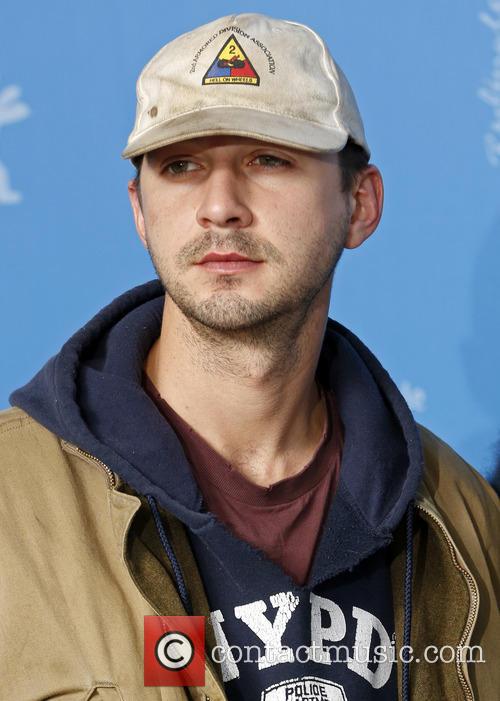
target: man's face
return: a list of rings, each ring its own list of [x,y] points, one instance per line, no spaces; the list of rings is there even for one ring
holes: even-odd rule
[[[144,159],[141,171],[142,208],[132,194],[137,224],[146,244],[158,275],[171,299],[185,316],[210,328],[223,331],[250,330],[286,315],[304,315],[319,292],[329,288],[333,271],[343,249],[349,227],[349,199],[341,190],[340,170],[336,154],[315,154],[242,137],[219,136],[194,139],[167,146],[148,154]]]

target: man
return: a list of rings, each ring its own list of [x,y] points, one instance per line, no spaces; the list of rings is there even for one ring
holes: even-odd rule
[[[138,168],[128,188],[137,229],[160,279],[123,294],[74,335],[29,384],[12,394],[14,408],[4,413],[0,432],[3,475],[1,536],[3,560],[1,627],[6,665],[1,677],[2,699],[224,699],[299,700],[492,699],[496,616],[492,557],[498,514],[494,493],[479,475],[427,430],[418,429],[396,386],[366,347],[347,329],[327,318],[333,274],[343,248],[357,248],[375,231],[382,212],[383,189],[380,171],[368,163],[369,151],[352,90],[320,38],[304,25],[249,14],[222,18],[171,41],[147,65],[139,78],[137,118],[124,153]],[[153,616],[207,616],[204,679],[196,682],[179,647],[167,653],[168,628],[155,645],[159,677],[143,669],[143,618]],[[171,662],[185,668],[179,686],[155,686]],[[456,648],[479,646],[461,659]]]

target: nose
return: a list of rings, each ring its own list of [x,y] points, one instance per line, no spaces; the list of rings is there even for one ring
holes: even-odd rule
[[[252,223],[253,217],[248,202],[248,194],[243,183],[239,181],[236,174],[230,167],[213,170],[205,180],[202,198],[197,211],[197,223],[204,228],[210,228],[214,227],[235,229],[248,227]]]

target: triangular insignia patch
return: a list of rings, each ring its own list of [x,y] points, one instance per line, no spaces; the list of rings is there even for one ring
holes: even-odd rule
[[[237,83],[241,84],[256,85],[260,85],[260,78],[243,50],[234,35],[233,33],[225,43],[219,52],[214,61],[204,76],[202,82],[203,85],[216,84],[233,84]]]

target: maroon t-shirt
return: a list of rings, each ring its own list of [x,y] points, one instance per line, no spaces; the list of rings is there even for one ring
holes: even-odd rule
[[[322,440],[310,462],[298,473],[266,487],[251,482],[216,451],[162,398],[145,372],[143,382],[144,388],[175,431],[183,447],[203,496],[206,507],[238,537],[264,552],[297,582],[302,585],[306,583],[323,523],[336,488],[342,449],[342,426],[333,395],[326,391],[328,413]]]

